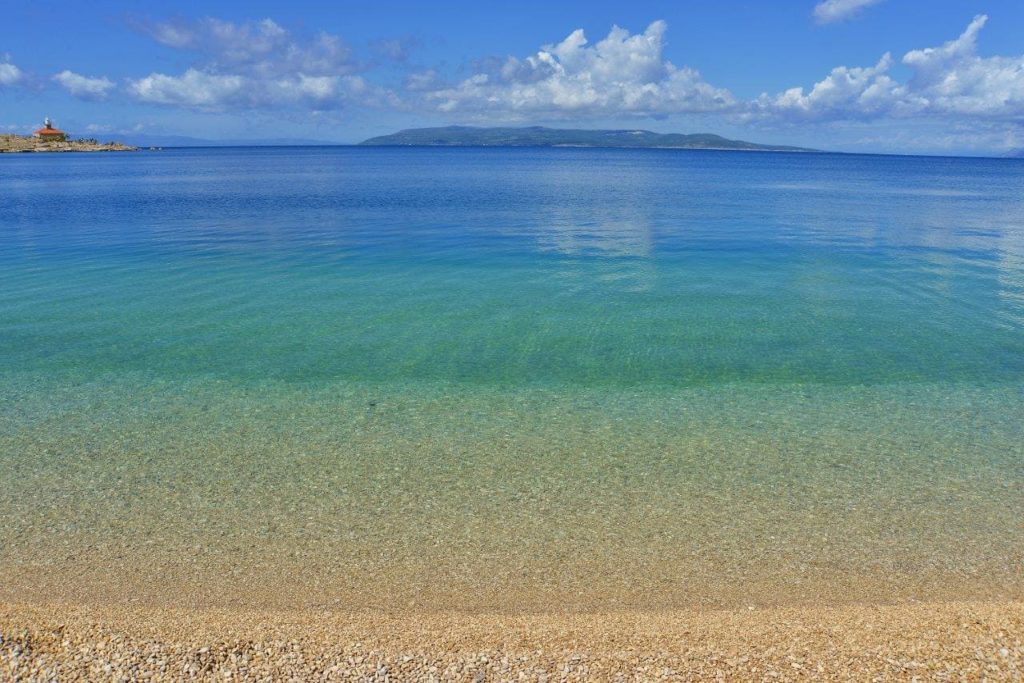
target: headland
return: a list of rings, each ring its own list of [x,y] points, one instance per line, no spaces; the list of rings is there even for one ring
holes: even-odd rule
[[[49,140],[28,136],[9,134],[0,135],[0,153],[37,153],[60,152],[99,152],[138,151],[138,148],[118,142],[108,142],[102,143],[94,139],[64,140]]]

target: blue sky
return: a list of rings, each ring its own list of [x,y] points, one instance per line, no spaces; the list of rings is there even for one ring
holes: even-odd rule
[[[454,124],[645,128],[665,132],[713,132],[754,141],[798,144],[845,151],[994,154],[1024,147],[1024,4],[1018,0],[811,0],[684,2],[431,2],[188,1],[139,3],[114,0],[71,2],[4,0],[0,28],[0,131],[29,132],[48,114],[73,135],[107,138],[174,134],[216,139],[307,138],[349,143],[405,127]]]

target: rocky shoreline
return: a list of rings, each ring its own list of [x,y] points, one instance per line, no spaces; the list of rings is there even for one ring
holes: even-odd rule
[[[0,136],[0,153],[75,152],[103,152],[138,151],[139,148],[117,142],[100,143],[94,140],[43,141],[35,137],[6,134]]]

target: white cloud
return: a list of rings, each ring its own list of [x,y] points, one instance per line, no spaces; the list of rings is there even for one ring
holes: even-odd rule
[[[313,76],[354,74],[360,67],[353,59],[352,52],[339,37],[323,32],[304,39],[296,36],[269,18],[256,22],[235,23],[214,18],[205,18],[195,22],[157,24],[149,28],[149,32],[158,42],[173,48],[198,52],[206,57],[205,66],[219,71],[240,73],[252,76],[271,77],[302,72]]]
[[[466,111],[492,111],[504,115],[522,113],[571,114],[575,116],[625,115],[654,116],[672,113],[718,111],[732,107],[735,98],[726,90],[712,86],[703,80],[697,71],[687,67],[677,67],[663,58],[664,38],[668,26],[662,21],[655,21],[641,34],[632,35],[624,29],[614,26],[607,37],[590,47],[583,30],[575,30],[559,44],[545,46],[535,54],[524,59],[510,57],[498,68],[477,73],[453,86],[439,88],[427,93],[427,101],[443,112]]]
[[[236,75],[218,75],[190,68],[182,76],[172,76],[156,73],[131,82],[129,86],[130,91],[141,100],[157,104],[174,105],[198,108],[216,109],[243,102],[245,98],[245,79]]]
[[[73,95],[85,99],[104,99],[115,86],[114,82],[104,77],[94,78],[84,76],[65,69],[52,78]]]
[[[976,53],[976,37],[987,21],[987,15],[978,15],[970,24],[961,36],[939,47],[908,52],[903,58],[903,63],[914,70],[914,76],[909,86],[912,91],[925,100],[929,111],[962,115],[1003,116],[1024,119],[1024,55],[1009,57],[979,57]]]
[[[362,67],[353,59],[351,51],[337,36],[322,32],[302,40],[269,18],[258,22],[234,23],[211,18],[191,23],[158,24],[149,28],[149,32],[158,42],[176,49],[194,51],[205,59],[179,75],[156,73],[129,82],[128,91],[140,101],[212,111],[217,110],[282,106],[301,104],[317,109],[334,109],[352,102],[375,106],[397,103],[397,97],[387,89],[371,85],[356,74]]]
[[[256,108],[303,104],[315,109],[337,108],[351,101],[380,106],[397,103],[389,91],[369,84],[359,76],[312,76],[300,73],[293,76],[263,79],[235,74],[220,74],[191,68],[179,77],[156,73],[131,82],[128,90],[139,100],[156,104],[178,106],[209,111],[219,111],[236,108]]]
[[[779,114],[793,114],[810,118],[860,118],[889,112],[905,93],[905,88],[887,75],[893,60],[887,52],[873,67],[837,67],[823,80],[815,84],[809,92],[805,93],[802,87],[791,88],[774,97],[763,95],[755,102],[756,106],[764,111]]]
[[[909,51],[903,57],[901,62],[912,70],[912,77],[905,82],[897,82],[889,73],[894,61],[888,53],[873,67],[837,67],[823,80],[815,84],[808,93],[798,86],[775,96],[763,95],[754,102],[752,108],[759,115],[769,117],[834,120],[859,118],[929,116],[996,118],[1019,121],[1024,119],[1024,55],[1009,57],[980,57],[976,51],[977,35],[988,19],[985,15],[976,16],[961,35],[939,47]]]
[[[23,80],[25,74],[15,65],[6,59],[0,63],[0,87],[12,86],[17,84]]]
[[[817,21],[823,24],[846,20],[856,15],[862,9],[879,3],[883,0],[823,0],[814,7],[813,13]]]

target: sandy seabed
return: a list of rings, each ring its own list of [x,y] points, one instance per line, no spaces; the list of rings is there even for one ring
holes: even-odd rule
[[[1024,602],[966,602],[684,611],[514,615],[488,614],[307,611],[182,610],[132,607],[0,604],[0,680],[450,680],[454,681],[669,680],[1024,680]]]

